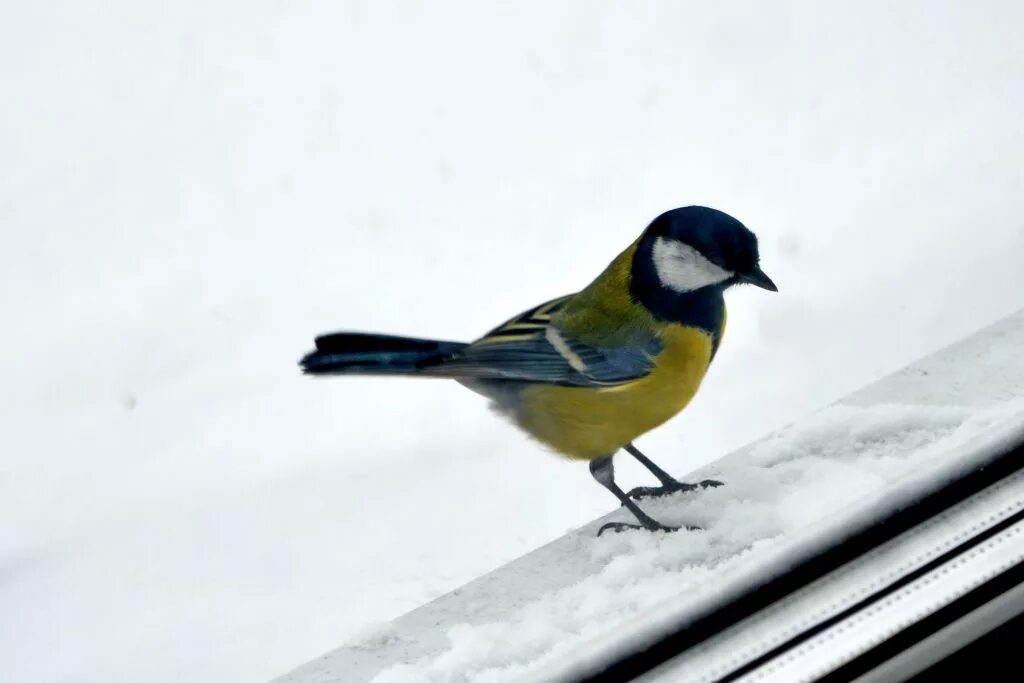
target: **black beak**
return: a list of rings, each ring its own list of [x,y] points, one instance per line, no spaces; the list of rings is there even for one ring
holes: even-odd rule
[[[752,284],[763,289],[775,292],[779,291],[777,287],[771,279],[763,272],[759,266],[756,266],[753,271],[747,274],[741,275],[741,280],[747,283]]]

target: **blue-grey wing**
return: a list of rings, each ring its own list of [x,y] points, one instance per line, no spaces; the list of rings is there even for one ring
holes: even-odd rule
[[[654,365],[654,358],[660,350],[660,343],[653,337],[645,344],[627,347],[602,347],[582,342],[559,330],[549,318],[569,297],[563,297],[534,308],[496,328],[479,340],[458,352],[430,371],[462,379],[491,379],[546,383],[573,386],[612,386],[635,380],[649,374]]]

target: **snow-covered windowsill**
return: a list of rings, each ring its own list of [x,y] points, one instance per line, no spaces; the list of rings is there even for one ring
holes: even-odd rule
[[[367,631],[364,636],[278,679],[283,683],[372,680],[377,682],[450,681],[564,680],[587,675],[688,622],[707,615],[780,576],[821,549],[904,508],[936,488],[974,470],[1024,436],[1024,313],[1018,313],[898,372],[691,475],[688,479],[717,478],[728,486],[644,504],[654,517],[667,523],[699,525],[704,531],[669,534],[625,533],[594,536],[601,523],[626,518],[624,511],[616,511],[388,624]],[[837,607],[824,596],[821,609]]]

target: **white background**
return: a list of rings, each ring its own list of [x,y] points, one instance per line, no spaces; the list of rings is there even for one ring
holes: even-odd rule
[[[317,332],[358,329],[468,340],[533,303],[581,288],[664,209],[696,202],[726,210],[760,235],[763,267],[781,287],[778,295],[750,288],[730,294],[730,329],[702,391],[686,413],[638,443],[665,467],[679,475],[1024,305],[1024,153],[1023,8],[1013,2],[796,3],[531,3],[485,7],[483,3],[255,2],[90,2],[4,3],[0,28],[0,312],[0,676],[15,681],[227,681],[267,679],[537,546],[615,506],[581,464],[560,461],[493,416],[477,396],[452,383],[390,379],[310,380],[294,366]],[[651,483],[623,460],[623,484]]]

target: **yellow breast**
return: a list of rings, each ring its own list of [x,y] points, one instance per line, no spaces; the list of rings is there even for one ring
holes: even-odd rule
[[[600,388],[532,385],[524,389],[515,419],[521,428],[555,450],[573,459],[591,459],[609,455],[642,434],[662,424],[683,409],[694,396],[707,370],[712,355],[712,337],[702,330],[668,324],[661,333],[662,349],[655,360],[655,369],[647,376],[623,385]]]

